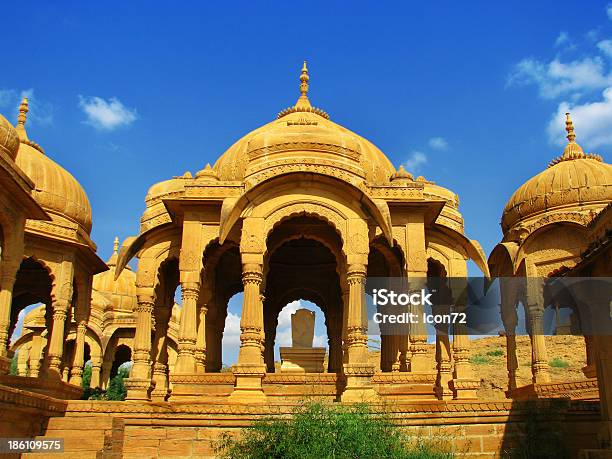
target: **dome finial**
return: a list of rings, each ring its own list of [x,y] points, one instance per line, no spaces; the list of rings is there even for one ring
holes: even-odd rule
[[[565,129],[567,133],[568,133],[567,138],[570,143],[573,143],[575,140],[575,136],[576,138],[574,131],[573,123],[569,112],[566,112],[566,123],[565,121],[566,127]]]
[[[114,240],[114,244],[113,249],[114,254],[118,254],[119,244],[119,238],[116,236]]]
[[[308,70],[306,61],[304,61],[300,77],[300,92],[301,94],[295,106],[296,108],[300,108],[302,109],[311,107],[311,105],[307,95],[309,88],[309,83],[308,85],[309,77]]]
[[[301,72],[300,79],[301,84],[300,85],[300,91],[302,96],[307,97],[308,90],[309,88],[308,84],[309,78],[307,65],[307,61],[305,60],[304,60],[303,65]]]
[[[21,141],[27,141],[28,139],[27,133],[25,129],[25,124],[27,120],[27,114],[29,110],[28,105],[28,97],[23,97],[22,101],[19,107],[18,123],[17,124],[16,129],[18,133],[19,137]]]

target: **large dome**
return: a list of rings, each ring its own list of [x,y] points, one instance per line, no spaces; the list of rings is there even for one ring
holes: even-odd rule
[[[512,196],[505,207],[502,218],[502,228],[504,232],[511,228],[519,222],[553,208],[559,208],[601,204],[605,207],[612,199],[612,165],[606,163],[597,155],[584,153],[582,149],[575,141],[575,136],[572,123],[568,113],[566,121],[569,141],[562,156],[551,162],[547,169],[525,182]]]
[[[28,139],[25,129],[25,115],[27,111],[27,98],[21,104],[18,124],[16,129],[19,135],[20,143],[16,159],[17,164],[35,184],[33,196],[38,203],[48,212],[67,219],[79,225],[89,235],[92,224],[92,213],[90,204],[84,189],[71,174],[44,154],[43,148]]]
[[[2,150],[7,154],[14,160],[17,154],[19,146],[19,138],[17,132],[8,120],[1,115],[0,116],[0,150]]]
[[[115,272],[117,264],[119,242],[118,238],[115,238],[113,254],[107,262],[110,269],[106,271],[96,274],[93,278],[93,290],[104,296],[112,305],[113,311],[132,312],[136,304],[136,275],[129,266],[122,270],[117,279],[115,279]]]
[[[301,95],[296,105],[281,112],[275,120],[251,132],[232,145],[215,163],[214,170],[219,180],[234,181],[248,181],[249,175],[265,173],[266,169],[278,166],[289,168],[296,163],[315,168],[323,168],[330,166],[344,170],[349,175],[364,178],[370,184],[388,184],[391,175],[395,173],[395,168],[383,152],[366,139],[343,127],[329,120],[329,116],[321,110],[312,107],[307,96],[309,78],[305,64],[301,76]]]

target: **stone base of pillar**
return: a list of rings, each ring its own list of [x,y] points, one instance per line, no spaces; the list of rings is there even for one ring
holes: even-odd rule
[[[452,379],[450,372],[441,372],[437,379],[435,390],[436,395],[438,399],[443,400],[448,400],[452,399],[454,395],[453,391],[450,386]]]
[[[374,366],[365,364],[344,364],[344,372],[346,379],[346,386],[340,398],[342,402],[347,403],[371,402],[378,398],[378,395],[374,389],[371,381],[375,371]]]
[[[266,397],[263,391],[262,380],[265,375],[265,365],[239,365],[234,368],[233,373],[236,379],[235,386],[233,391],[229,398],[229,402],[240,403],[265,403]]]
[[[3,356],[0,356],[0,375],[3,374],[8,374],[10,370],[11,362],[12,361],[8,358]]]
[[[136,378],[128,378],[124,380],[124,384],[127,390],[126,400],[131,401],[151,401],[151,393],[154,388],[154,383],[150,379]]]
[[[457,400],[470,400],[477,399],[477,390],[480,386],[480,381],[477,379],[468,379],[463,378],[459,379],[454,379],[449,382],[450,389],[453,391],[453,398]]]
[[[421,351],[415,352],[413,351],[410,361],[410,372],[427,372],[431,370],[431,361],[425,352],[419,352]]]

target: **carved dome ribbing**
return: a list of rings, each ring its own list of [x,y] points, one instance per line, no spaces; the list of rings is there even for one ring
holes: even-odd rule
[[[4,116],[0,115],[0,148],[14,160],[17,154],[19,146],[19,139],[18,134],[16,130],[11,124]]]
[[[79,225],[88,235],[91,231],[92,221],[92,210],[87,196],[84,190],[77,180],[67,171],[44,154],[42,148],[28,139],[25,129],[25,113],[27,113],[27,99],[24,99],[20,108],[19,120],[16,129],[19,135],[20,142],[15,162],[21,168],[35,184],[33,196],[43,209],[54,215],[65,218]]]
[[[585,154],[582,149],[575,141],[573,126],[568,114],[567,126],[569,143],[564,150],[563,155],[551,162],[548,168],[530,179],[517,189],[505,206],[502,217],[502,228],[505,233],[519,222],[554,208],[565,208],[569,210],[589,204],[594,205],[601,203],[603,207],[612,200],[612,165],[603,162],[600,156],[592,154]]]
[[[385,154],[369,141],[355,133],[329,120],[329,116],[321,110],[311,106],[307,96],[308,86],[308,73],[304,65],[301,78],[301,95],[295,105],[279,113],[277,119],[247,134],[231,146],[215,163],[214,170],[219,180],[234,181],[244,181],[252,175],[262,173],[275,166],[294,168],[300,164],[310,163],[320,168],[338,168],[358,177],[362,177],[370,184],[387,184],[396,170]]]
[[[113,253],[107,262],[110,270],[97,274],[93,278],[93,289],[108,299],[112,304],[113,310],[118,311],[129,312],[133,311],[135,305],[136,291],[136,275],[128,265],[122,271],[116,280],[115,277],[115,270],[117,263],[119,242],[116,237],[114,244],[114,249]]]

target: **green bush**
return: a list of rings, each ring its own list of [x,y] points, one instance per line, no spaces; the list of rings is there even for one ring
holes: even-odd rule
[[[491,360],[488,356],[480,354],[476,354],[476,355],[471,356],[470,360],[472,364],[479,365],[484,365],[491,364]]]
[[[18,374],[18,358],[17,353],[15,353],[12,358],[10,363],[9,374],[10,375],[17,376]]]
[[[373,412],[367,405],[337,406],[314,402],[303,405],[289,417],[268,418],[254,422],[252,426],[243,430],[237,437],[225,432],[216,446],[216,452],[220,457],[232,459],[321,459],[332,458],[337,459],[362,458],[417,459],[449,459],[455,457],[446,443],[440,439],[432,439],[422,436],[411,438],[406,436],[391,420],[385,413]]]
[[[92,368],[91,363],[86,363],[83,369],[82,380],[82,389],[86,389],[90,388],[92,372]]]
[[[123,382],[123,379],[129,377],[129,369],[124,367],[120,367],[116,376],[112,378],[108,386],[105,397],[106,400],[117,401],[124,401],[127,394],[127,391]]]
[[[504,351],[501,349],[494,349],[496,350],[491,350],[486,353],[487,356],[495,357],[499,357],[504,355]]]
[[[569,363],[561,358],[555,357],[549,363],[551,367],[556,368],[565,368],[569,367]]]

